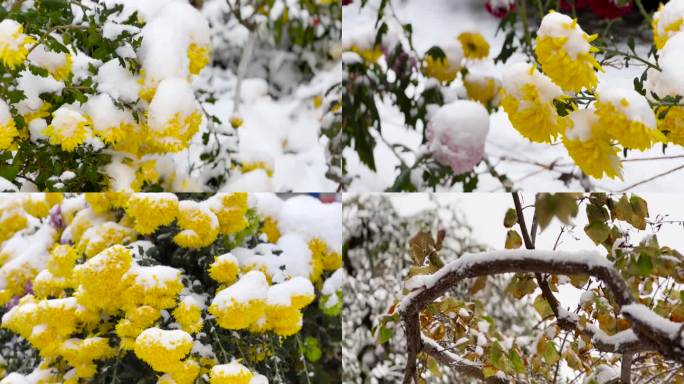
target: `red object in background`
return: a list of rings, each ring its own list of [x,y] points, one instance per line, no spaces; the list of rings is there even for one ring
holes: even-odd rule
[[[343,6],[351,4],[354,1],[352,0],[342,0],[342,4]]]
[[[494,1],[495,5],[492,4],[494,0],[486,0],[485,7],[488,12],[498,18],[502,18],[509,12],[515,10],[515,3],[508,3],[508,5],[502,5],[504,6],[498,4],[499,2]]]
[[[589,8],[596,15],[604,19],[612,19],[621,17],[631,12],[633,3],[631,0],[625,6],[619,6],[615,4],[614,0],[575,0],[575,10],[583,10]],[[568,12],[572,10],[572,0],[561,0],[561,10]]]

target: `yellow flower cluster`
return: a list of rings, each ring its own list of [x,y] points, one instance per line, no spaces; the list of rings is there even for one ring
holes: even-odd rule
[[[563,98],[563,91],[543,74],[536,70],[535,65],[522,63],[515,63],[504,73],[501,105],[508,116],[514,128],[531,141],[549,143],[556,139],[568,126],[567,120],[558,115],[552,100]]]
[[[591,89],[595,87],[598,81],[594,70],[603,70],[592,54],[599,50],[590,44],[598,35],[589,36],[580,28],[576,21],[563,14],[552,11],[542,19],[537,36],[535,51],[542,69],[550,78],[564,90],[578,92],[584,88]]]
[[[653,15],[652,24],[653,35],[654,43],[657,49],[662,49],[670,38],[679,32],[683,30],[684,24],[684,11],[678,1],[672,1],[665,4],[661,2],[658,11]]]
[[[214,366],[211,370],[210,377],[210,384],[250,384],[254,376],[254,374],[247,368],[243,365],[235,361],[231,362],[231,363]]]
[[[52,123],[45,129],[44,134],[50,138],[50,143],[56,145],[60,145],[63,150],[68,151],[73,151],[78,146],[84,143],[91,136],[90,123],[89,119],[76,110],[66,106],[62,106],[53,113]]]
[[[310,304],[315,297],[314,292],[314,288],[310,280],[302,277],[295,277],[285,282],[278,284],[272,286],[269,290],[267,298],[266,315],[267,328],[273,330],[273,332],[281,336],[289,336],[299,332],[302,326],[302,314],[301,309]]]
[[[209,308],[209,312],[216,317],[218,324],[224,328],[234,330],[244,329],[256,322],[265,314],[266,300],[269,286],[265,276],[261,271],[250,271],[245,274],[235,283],[217,293]]]
[[[144,330],[136,339],[134,349],[135,353],[139,358],[147,363],[156,371],[163,372],[169,374],[166,380],[172,379],[176,384],[187,383],[192,383],[199,373],[200,368],[198,363],[191,359],[182,361],[191,350],[193,343],[192,337],[186,332],[179,330],[163,330],[155,327]]]
[[[165,193],[158,194],[136,193],[131,195],[126,209],[126,213],[135,220],[134,229],[141,234],[148,234],[152,233],[161,226],[167,225],[173,222],[178,213],[178,199],[175,194]]]
[[[209,47],[205,46],[201,46],[195,43],[191,43],[188,48],[188,58],[190,63],[189,68],[190,73],[196,75],[208,64],[209,60]]]
[[[115,245],[106,249],[83,264],[78,265],[74,270],[74,277],[80,286],[74,295],[80,304],[93,311],[101,311],[105,313],[114,313],[119,309],[123,291],[122,279],[133,263],[132,254],[130,250],[121,245]]]
[[[342,257],[340,253],[330,249],[328,245],[321,239],[316,237],[310,240],[308,244],[312,254],[312,259],[311,266],[312,264],[311,280],[315,282],[319,281],[323,272],[326,271],[333,271],[342,267]]]
[[[211,278],[223,285],[229,285],[237,280],[239,269],[239,264],[234,255],[229,253],[222,255],[216,257],[214,262],[210,265],[209,274]]]
[[[191,334],[195,334],[201,330],[203,325],[202,314],[202,309],[196,299],[191,296],[186,296],[173,311],[173,315],[175,319],[181,327],[181,329]]]
[[[478,60],[487,58],[489,54],[489,45],[486,39],[478,32],[461,32],[457,38],[463,49],[465,58]]]
[[[37,41],[34,38],[23,33],[23,26],[14,20],[10,19],[5,19],[0,24],[0,59],[5,67],[11,70],[20,65],[25,61],[28,54],[28,50],[27,46],[35,43]]]
[[[464,52],[460,42],[456,40],[443,45],[441,49],[444,56],[437,55],[436,52],[428,51],[425,56],[425,61],[424,72],[426,76],[434,78],[446,84],[451,83],[457,76],[461,68],[462,61],[464,56]]]
[[[6,150],[12,147],[13,143],[15,137],[19,136],[19,133],[16,127],[16,124],[11,114],[8,104],[4,100],[0,99],[0,150]]]
[[[201,241],[206,241],[203,227],[209,215],[213,234],[209,245],[217,238],[218,233],[233,235],[248,228],[248,195],[243,193],[217,195],[201,202],[188,201],[178,202],[176,195],[108,193],[65,197],[60,194],[35,194],[0,200],[0,222],[14,233],[26,227],[39,227],[36,231],[23,231],[9,242],[0,244],[0,274],[4,285],[0,295],[4,303],[17,296],[18,301],[3,318],[2,326],[26,338],[44,359],[44,368],[54,370],[54,382],[77,384],[86,382],[96,374],[98,362],[131,350],[160,374],[158,383],[191,384],[219,362],[214,359],[188,355],[193,343],[192,335],[202,332],[205,314],[205,296],[192,294],[183,285],[180,270],[166,266],[144,266],[138,263],[149,240],[133,243],[143,231],[149,234],[176,221],[182,232],[193,231]],[[265,273],[240,264],[243,252],[252,252],[247,248],[235,248],[236,253],[217,256],[206,272],[222,286],[207,310],[223,328],[256,332],[271,331],[278,335],[288,336],[300,331],[302,324],[302,310],[315,299],[313,283],[305,277],[292,277],[293,270],[277,274],[274,259],[260,266],[266,272],[271,271],[276,284],[271,286]],[[310,249],[322,268],[333,268],[338,257],[321,238],[309,237]],[[216,374],[212,382],[234,382],[244,376],[223,370]],[[167,321],[167,309],[180,330],[167,331],[156,328],[163,317]],[[30,261],[13,270],[6,269],[7,261],[26,256]],[[263,383],[264,377],[250,373],[251,383]],[[22,254],[24,247],[45,256],[29,258],[32,253]],[[261,244],[262,249],[272,249],[275,258],[275,244]],[[300,238],[298,249],[305,250],[306,240]],[[116,334],[117,345],[104,335]],[[289,263],[292,257],[283,255],[283,263]],[[297,273],[306,274],[304,266]]]
[[[569,154],[578,166],[588,175],[597,178],[602,178],[604,175],[611,178],[621,177],[622,169],[619,158],[617,157],[618,149],[612,145],[605,129],[599,123],[599,119],[593,107],[574,111],[570,116],[573,125],[567,132],[563,139],[563,143]]]
[[[219,221],[215,214],[203,204],[190,200],[180,201],[178,208],[178,224],[182,231],[177,234],[173,239],[175,243],[185,248],[200,248],[208,246],[216,240],[219,232]]]

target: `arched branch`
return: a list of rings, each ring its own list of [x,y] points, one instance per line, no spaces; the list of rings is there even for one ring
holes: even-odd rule
[[[410,291],[401,301],[398,310],[405,324],[407,335],[407,366],[403,383],[408,384],[416,378],[416,358],[418,353],[426,349],[424,340],[421,336],[418,317],[421,310],[464,279],[506,273],[543,273],[561,275],[587,275],[596,277],[604,283],[621,309],[621,313],[632,322],[632,328],[609,337],[595,326],[581,328],[575,318],[566,311],[559,310],[559,323],[573,324],[575,330],[591,336],[597,348],[613,352],[641,351],[654,350],[681,363],[684,362],[684,347],[681,336],[683,324],[672,322],[659,316],[645,306],[636,304],[625,282],[610,261],[595,251],[572,252],[536,250],[503,250],[464,255],[432,274],[415,276],[407,281],[406,286]],[[471,370],[461,370],[465,375]],[[468,376],[477,377],[484,377],[477,374]]]

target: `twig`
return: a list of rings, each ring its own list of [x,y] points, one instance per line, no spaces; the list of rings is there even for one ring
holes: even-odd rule
[[[256,42],[257,35],[255,31],[250,31],[249,37],[247,42],[243,50],[242,56],[238,67],[236,89],[235,87],[235,92],[233,108],[233,114],[239,113],[239,109],[241,101],[241,91],[243,79],[252,55],[255,42]]]
[[[684,168],[684,164],[682,164],[682,165],[661,173],[640,181],[622,189],[616,192],[623,193],[635,187],[652,181],[658,178],[662,177],[680,170]]]

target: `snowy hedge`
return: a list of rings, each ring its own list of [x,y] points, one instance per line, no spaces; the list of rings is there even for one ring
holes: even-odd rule
[[[0,165],[1,190],[80,191],[119,191],[164,190],[179,191],[238,190],[332,190],[332,182],[324,177],[328,167],[324,149],[329,140],[323,137],[321,121],[335,103],[335,96],[326,97],[328,89],[340,80],[335,65],[339,56],[340,8],[336,2],[284,1],[233,2],[141,1],[117,0],[98,1],[38,0],[12,2],[0,9]],[[278,131],[274,121],[259,120],[257,111],[240,109],[240,104],[260,102],[258,114],[269,109],[291,121],[292,127]],[[276,163],[287,171],[289,164],[311,163],[310,177],[296,185],[276,168]],[[266,60],[272,67],[261,67]]]
[[[3,229],[0,246],[0,300],[4,306],[0,333],[1,383],[225,383],[338,382],[341,374],[341,287],[343,280],[340,231],[341,207],[339,203],[324,204],[315,198],[304,195],[281,198],[272,194],[232,194],[200,195],[97,193],[76,195],[46,194],[7,194],[0,196],[0,221]]]

